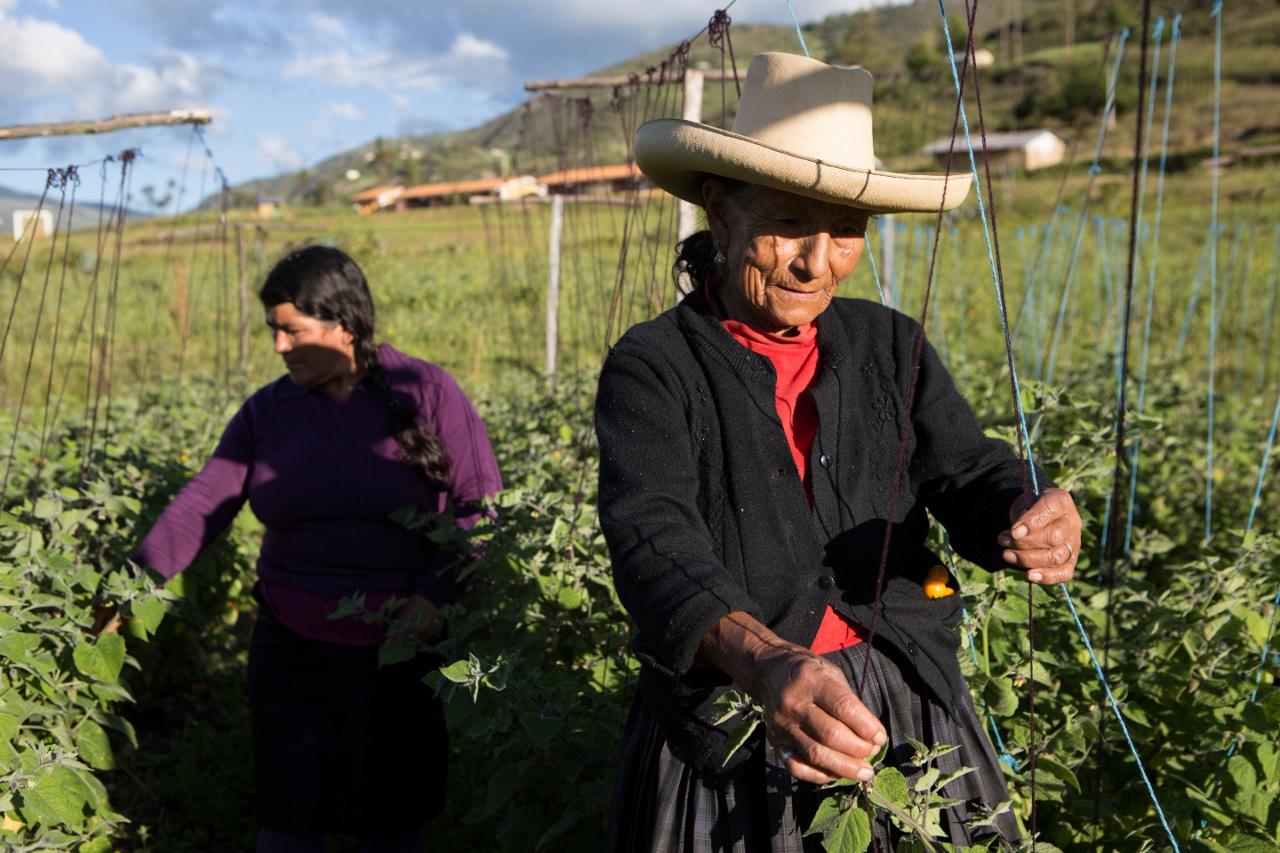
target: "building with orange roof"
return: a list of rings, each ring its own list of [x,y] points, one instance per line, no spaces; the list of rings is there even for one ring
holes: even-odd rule
[[[350,198],[358,213],[364,214],[376,212],[395,205],[406,189],[401,185],[384,185],[375,187],[353,194]]]
[[[553,173],[538,178],[538,183],[547,187],[551,194],[572,195],[609,195],[631,191],[642,187],[646,181],[635,163],[620,164],[574,168]]]

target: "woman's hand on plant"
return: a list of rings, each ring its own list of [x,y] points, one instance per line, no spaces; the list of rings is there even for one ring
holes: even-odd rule
[[[870,781],[875,772],[867,760],[885,742],[886,734],[881,723],[853,692],[843,672],[835,665],[807,649],[787,644],[757,661],[758,680],[748,690],[764,708],[767,736],[794,777],[803,781],[821,784],[842,778]]]
[[[1054,584],[1066,582],[1072,578],[1079,556],[1082,523],[1070,493],[1057,487],[1045,490],[1038,498],[1023,495],[1010,508],[1011,527],[997,536],[997,542],[1004,550],[1002,556],[1006,563],[1027,570],[1027,579],[1033,583]]]
[[[416,593],[396,612],[392,625],[393,635],[388,639],[394,643],[409,644],[414,641],[428,644],[434,641],[443,633],[445,621],[438,607],[423,595]]]
[[[787,768],[796,779],[822,784],[839,778],[870,779],[874,773],[867,760],[886,739],[885,730],[879,721],[855,695],[841,669],[802,646],[786,642],[746,612],[734,612],[722,617],[701,641],[698,658],[722,670],[763,707],[768,738],[781,755]]]
[[[103,633],[114,633],[119,629],[121,622],[118,605],[110,604],[99,604],[94,609],[94,619],[92,625],[88,630],[91,635],[97,636]]]

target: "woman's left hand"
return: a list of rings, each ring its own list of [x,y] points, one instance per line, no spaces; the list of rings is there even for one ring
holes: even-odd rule
[[[403,626],[401,631],[389,638],[393,642],[409,644],[413,641],[429,644],[437,639],[443,632],[445,624],[444,619],[437,606],[423,595],[415,593],[396,613],[393,625],[397,622]]]
[[[1006,563],[1027,570],[1027,579],[1033,583],[1054,584],[1066,582],[1072,578],[1079,554],[1082,522],[1069,492],[1058,488],[1049,488],[1037,498],[1022,495],[1010,508],[1011,527],[997,536],[997,542],[1004,550],[1002,556]]]

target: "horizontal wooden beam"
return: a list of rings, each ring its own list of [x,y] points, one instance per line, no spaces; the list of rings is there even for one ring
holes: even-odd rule
[[[625,75],[616,76],[569,78],[557,80],[526,81],[523,88],[528,91],[536,91],[568,89],[612,88],[629,85],[632,77]],[[735,77],[732,69],[699,69],[705,81],[731,80]],[[643,85],[670,84],[683,84],[683,74],[659,81],[656,74],[651,78],[645,74],[639,74],[639,83]],[[745,78],[746,71],[741,69],[738,73],[739,80]]]
[[[0,139],[11,139],[63,135],[96,134],[131,128],[183,124],[201,125],[210,124],[212,117],[209,109],[197,108],[144,113],[120,114],[97,120],[83,120],[49,123],[18,125],[0,127]]]

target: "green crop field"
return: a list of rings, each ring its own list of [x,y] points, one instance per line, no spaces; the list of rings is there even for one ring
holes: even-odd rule
[[[280,373],[253,293],[271,263],[291,246],[322,241],[346,248],[365,268],[378,303],[380,338],[449,369],[483,410],[507,483],[486,551],[440,649],[453,664],[438,680],[448,695],[454,751],[448,817],[434,829],[438,850],[598,850],[611,792],[611,775],[636,669],[594,514],[596,463],[590,420],[594,376],[608,344],[629,326],[672,305],[672,204],[654,199],[639,209],[566,204],[556,382],[544,375],[549,207],[444,208],[360,217],[343,208],[299,208],[264,226],[234,210],[224,237],[212,212],[127,223],[117,243],[92,230],[26,245],[0,239],[6,339],[0,358],[0,458],[7,472],[0,536],[0,846],[13,849],[200,851],[249,848],[254,832],[244,680],[257,523],[245,513],[216,547],[162,593],[128,577],[123,563],[149,522],[201,463],[241,398]],[[1279,202],[1255,191],[1276,181],[1274,166],[1223,170],[1215,304],[1207,261],[1210,177],[1197,167],[1169,175],[1158,254],[1152,254],[1155,172],[1150,176],[1133,300],[1126,477],[1136,468],[1131,529],[1110,529],[1118,345],[1124,317],[1129,176],[1111,170],[1096,177],[1087,218],[1082,216],[1087,175],[1078,167],[1060,190],[1061,173],[996,176],[1000,244],[1019,373],[1038,463],[1076,496],[1087,526],[1073,598],[1099,652],[1139,754],[1184,850],[1280,850],[1280,695],[1271,643],[1280,556],[1272,474],[1251,513],[1280,380],[1275,311],[1280,257]],[[1030,753],[1036,757],[1038,849],[1160,850],[1168,841],[1059,591],[1034,591],[1035,663],[1028,662],[1027,587],[1015,577],[960,566],[968,614],[962,659],[977,701],[1019,769],[1007,769],[1019,820],[1031,819]],[[1016,440],[1003,342],[977,206],[971,201],[943,223],[927,329],[990,432]],[[890,300],[920,317],[936,217],[875,221],[869,238],[882,274],[892,227]],[[89,639],[83,631],[95,600],[123,601],[132,615],[121,634]],[[843,286],[846,296],[879,299],[867,260]],[[248,289],[246,370],[240,367],[240,268]],[[1213,343],[1214,465],[1206,465],[1211,339]],[[1125,537],[1118,562],[1103,564],[1104,538]]]

